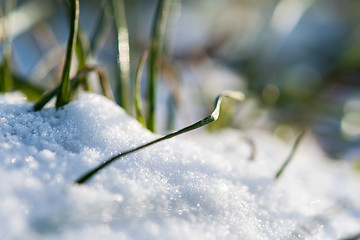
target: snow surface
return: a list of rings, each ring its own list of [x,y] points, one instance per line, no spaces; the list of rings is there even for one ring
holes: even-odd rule
[[[72,181],[102,161],[115,154],[158,137],[143,128],[120,108],[106,98],[92,94],[85,94],[59,111],[51,107],[38,112],[31,111],[32,105],[18,94],[9,94],[0,96],[0,239],[200,239],[336,239],[360,232],[360,180],[346,163],[329,161],[323,155],[309,135],[301,145],[296,156],[278,181],[274,182],[274,177],[290,148],[262,131],[250,133],[257,146],[256,160],[249,161],[250,148],[238,130],[228,130],[212,135],[193,133],[152,146],[119,160],[104,170],[85,185],[74,185]]]

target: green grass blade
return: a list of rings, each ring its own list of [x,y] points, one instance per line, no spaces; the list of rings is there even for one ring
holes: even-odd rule
[[[130,52],[128,31],[126,22],[124,0],[112,0],[113,11],[115,19],[116,28],[118,41],[118,64],[120,72],[120,81],[118,82],[117,93],[117,101],[119,105],[129,112],[130,108],[130,104],[129,100],[131,96],[130,95],[131,91],[130,90]]]
[[[141,99],[141,79],[144,66],[148,55],[148,51],[144,51],[144,52],[141,57],[136,71],[135,77],[135,81],[134,86],[135,84],[134,91],[134,99],[136,115],[137,120],[144,126],[146,127],[146,124],[144,118],[142,114]]]
[[[286,168],[287,166],[293,158],[294,154],[295,153],[297,149],[299,144],[305,135],[309,130],[309,128],[304,128],[306,129],[303,129],[296,139],[294,144],[289,155],[286,159],[282,166],[281,167],[278,171],[275,176],[275,180],[276,180],[281,176],[283,172]]]
[[[110,99],[114,99],[111,89],[110,85],[107,80],[105,74],[105,73],[100,67],[96,66],[85,66],[85,68],[81,71],[77,73],[75,77],[71,79],[70,84],[70,88],[74,91],[76,90],[81,83],[82,79],[90,72],[91,72],[95,71],[98,75],[99,79],[104,95]],[[34,111],[38,111],[42,109],[58,92],[60,88],[61,85],[59,85],[52,90],[44,94],[40,100],[36,103],[34,104],[33,109]]]
[[[171,0],[159,0],[156,11],[154,20],[150,45],[149,62],[148,66],[149,68],[148,94],[148,109],[147,128],[151,131],[155,132],[155,113],[156,91],[156,84],[157,80],[161,67],[161,58],[163,50],[166,24],[171,4]]]
[[[35,84],[29,79],[26,79],[25,77],[15,74],[14,73],[12,77],[13,81],[13,86],[15,90],[18,90],[22,92],[27,98],[27,99],[31,101],[35,101],[41,98],[42,94],[44,93],[44,89],[43,89]]]
[[[201,120],[180,130],[176,131],[137,147],[121,153],[116,155],[105,161],[99,165],[95,168],[87,172],[75,181],[76,184],[82,184],[89,180],[92,177],[101,170],[119,158],[130,154],[139,150],[160,142],[174,137],[179,135],[201,127],[211,123],[217,120],[219,116],[221,103],[223,98],[227,97],[231,98],[235,100],[241,101],[245,99],[245,95],[241,92],[229,91],[225,91],[216,98],[214,111],[208,116]]]
[[[42,109],[59,91],[61,85],[59,85],[53,89],[52,90],[47,92],[42,96],[40,100],[39,100],[34,104],[33,109],[34,111],[38,111]],[[82,72],[79,72],[70,82],[70,88],[74,88],[75,85],[77,85],[83,75],[82,74],[81,76]]]
[[[79,14],[79,0],[69,0],[70,12],[70,32],[66,52],[65,62],[62,74],[60,88],[57,95],[56,108],[62,107],[70,101],[70,82],[69,84],[70,78],[70,70],[72,58],[73,53],[75,48],[78,30]]]
[[[3,93],[11,91],[13,84],[12,74],[10,69],[9,58],[8,54],[5,53],[3,57],[3,59],[2,63],[0,67],[0,92]]]
[[[40,100],[39,100],[34,104],[33,109],[35,111],[39,111],[55,96],[58,92],[60,87],[58,86],[52,90],[47,92],[44,94],[43,95]]]
[[[15,8],[16,4],[17,1],[13,0],[9,0],[11,1],[6,1],[5,6],[5,11],[4,15],[2,19],[2,26],[0,26],[2,29],[2,39],[0,40],[2,43],[2,51],[3,59],[2,63],[0,67],[0,92],[7,92],[12,90],[13,83],[11,69],[10,70],[11,46],[11,42],[7,34],[9,30],[5,20],[5,17],[9,16],[11,10]],[[1,15],[3,15],[2,13],[2,9],[0,9]]]
[[[86,34],[79,25],[76,43],[75,48],[75,52],[77,57],[78,63],[78,71],[80,71],[84,69],[86,65],[86,61],[89,47],[88,46],[88,42]],[[87,91],[91,91],[90,84],[89,86],[88,80],[85,76],[84,78],[80,80],[86,92]]]

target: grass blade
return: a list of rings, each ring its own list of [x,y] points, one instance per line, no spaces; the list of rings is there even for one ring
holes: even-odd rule
[[[57,95],[56,108],[62,107],[70,101],[70,82],[69,84],[70,78],[70,70],[72,58],[72,55],[75,49],[76,42],[78,30],[79,14],[79,0],[69,0],[70,12],[70,32],[66,52],[65,62],[62,74],[60,88]]]
[[[13,84],[12,74],[10,69],[9,58],[10,58],[9,55],[10,54],[4,53],[2,63],[0,67],[0,92],[3,93],[11,91]]]
[[[155,112],[156,90],[156,81],[158,77],[161,66],[161,58],[163,50],[165,33],[166,23],[168,19],[168,13],[170,9],[171,4],[171,0],[159,0],[154,20],[150,45],[149,64],[149,74],[148,97],[148,109],[147,128],[151,131],[155,132]]]
[[[34,104],[33,109],[34,111],[38,111],[42,109],[59,91],[61,85],[59,85],[50,91],[45,93],[41,98],[41,99]],[[82,79],[79,77],[82,77],[82,72],[79,72],[70,82],[70,88],[74,88],[74,86]]]
[[[144,126],[146,127],[146,124],[144,118],[142,114],[141,99],[141,93],[140,95],[141,89],[141,82],[142,74],[144,66],[146,60],[148,55],[148,51],[146,49],[142,55],[139,62],[136,72],[135,77],[135,81],[134,86],[135,84],[134,91],[134,99],[136,115],[137,120]]]
[[[80,71],[84,69],[86,65],[87,55],[89,51],[88,48],[89,50],[88,42],[86,34],[82,29],[79,25],[76,43],[75,48],[75,52],[77,57],[78,63],[78,71]],[[91,91],[91,87],[90,86],[87,78],[85,76],[84,78],[80,80],[83,86],[86,91]]]
[[[6,92],[11,91],[13,84],[12,74],[11,71],[10,67],[11,49],[11,42],[7,34],[9,30],[7,24],[4,17],[8,17],[12,9],[14,9],[16,5],[16,1],[14,0],[9,0],[11,1],[6,1],[5,6],[5,11],[3,19],[1,29],[2,27],[2,38],[1,40],[3,44],[2,49],[3,60],[1,65],[0,68],[0,92]],[[0,12],[2,13],[2,9],[0,9],[1,11]]]
[[[248,158],[248,160],[254,161],[256,158],[257,154],[257,150],[256,145],[254,141],[250,136],[245,133],[241,136],[246,142],[247,142],[250,148],[250,154]]]
[[[86,65],[76,76],[77,80],[72,84],[71,85],[71,92],[75,92],[82,83],[83,85],[83,80],[86,78],[87,74],[91,72],[95,72],[97,73],[99,82],[104,96],[114,101],[114,97],[112,92],[111,87],[106,77],[105,71],[101,67],[94,65]]]
[[[41,98],[42,94],[44,93],[44,89],[35,84],[34,84],[32,80],[28,79],[23,76],[17,74],[13,74],[12,76],[13,82],[13,86],[15,90],[18,90],[25,94],[26,98],[31,101],[35,101]]]
[[[105,71],[101,68],[100,67],[96,67],[94,70],[97,72],[100,83],[104,96],[112,100],[114,100],[114,96],[109,82],[106,77]]]
[[[174,137],[179,135],[201,127],[211,123],[217,120],[219,116],[221,103],[223,98],[227,97],[231,98],[235,100],[241,101],[245,99],[245,95],[241,92],[229,91],[225,91],[216,98],[215,103],[215,108],[213,112],[208,116],[201,120],[193,124],[179,130],[166,135],[132,149],[116,155],[105,161],[93,169],[87,172],[75,181],[76,184],[82,184],[89,180],[92,177],[101,170],[119,158],[130,154],[139,150],[160,142]]]
[[[70,87],[74,92],[77,87],[78,87],[82,80],[88,73],[93,71],[97,72],[99,79],[104,95],[110,99],[114,99],[111,89],[110,85],[107,80],[105,74],[105,73],[100,67],[96,66],[85,66],[82,71],[78,72],[76,76],[70,80]],[[44,94],[40,100],[36,103],[34,104],[33,109],[34,111],[38,111],[42,109],[58,92],[60,88],[61,84],[52,90]]]
[[[130,88],[130,52],[128,31],[126,22],[124,2],[123,0],[112,0],[113,7],[113,11],[115,19],[116,28],[118,40],[118,64],[120,72],[120,81],[118,82],[117,95],[117,101],[119,105],[129,112],[130,106],[129,99],[131,99],[129,95],[131,93]]]
[[[275,176],[275,180],[276,180],[280,177],[287,166],[292,159],[294,154],[297,149],[299,144],[305,135],[309,130],[309,128],[304,128],[306,129],[303,129],[296,139],[291,151],[289,155],[286,159],[282,166],[281,167],[278,171]]]

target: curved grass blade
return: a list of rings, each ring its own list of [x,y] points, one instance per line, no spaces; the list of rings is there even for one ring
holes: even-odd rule
[[[134,99],[136,115],[137,120],[145,127],[146,127],[146,124],[144,118],[142,114],[141,100],[141,96],[140,92],[141,92],[140,86],[142,74],[144,66],[146,60],[148,55],[148,51],[146,49],[142,55],[139,62],[136,72],[135,76]]]
[[[100,67],[95,65],[91,66],[88,65],[83,68],[83,70],[78,73],[77,76],[79,78],[75,83],[71,85],[71,92],[75,92],[82,83],[83,80],[89,72],[96,72],[98,76],[99,82],[104,96],[114,101],[114,97],[112,92],[111,87],[106,77],[105,70]]]
[[[78,72],[76,76],[70,80],[70,88],[74,91],[78,87],[81,82],[81,81],[88,73],[93,71],[97,72],[99,79],[104,95],[110,99],[114,99],[111,89],[111,88],[106,78],[105,73],[100,67],[96,66],[86,66],[82,71]],[[33,109],[34,111],[38,111],[42,109],[58,92],[60,88],[60,84],[52,90],[44,94],[40,100],[36,103],[34,104]]]
[[[99,79],[100,83],[104,96],[112,100],[114,100],[114,96],[110,85],[108,80],[107,80],[105,72],[102,68],[98,67],[97,67],[93,70],[97,72]]]
[[[193,124],[179,130],[171,133],[139,146],[129,150],[116,155],[105,161],[93,169],[87,172],[75,181],[76,184],[82,184],[86,182],[101,170],[119,158],[123,157],[139,150],[160,142],[174,137],[179,135],[201,127],[211,123],[217,120],[219,116],[221,103],[223,98],[226,97],[236,100],[241,101],[245,99],[245,95],[243,93],[234,91],[225,91],[216,98],[215,103],[215,108],[213,112],[208,116],[201,120]]]
[[[291,151],[289,155],[281,167],[278,171],[275,176],[275,180],[276,180],[280,177],[287,166],[292,159],[294,154],[297,149],[299,144],[305,135],[310,129],[308,127],[304,129],[303,129],[296,139]]]
[[[115,19],[115,22],[118,40],[118,64],[120,72],[120,81],[118,82],[117,95],[117,101],[123,108],[129,112],[130,108],[130,104],[129,102],[131,90],[130,92],[130,52],[128,31],[126,22],[124,0],[112,0],[113,11]]]
[[[171,0],[159,0],[154,20],[150,45],[149,64],[149,73],[148,96],[148,109],[147,128],[154,133],[155,129],[155,112],[156,90],[156,81],[158,77],[160,70],[161,66],[161,58],[163,50],[166,23],[168,19],[168,13],[170,9],[171,4]]]
[[[242,137],[248,144],[250,148],[250,156],[249,154],[248,160],[253,161],[256,159],[257,154],[257,150],[256,145],[254,141],[250,136],[245,133],[242,136]]]
[[[56,108],[60,108],[66,104],[70,101],[70,70],[72,58],[73,53],[75,48],[78,30],[79,16],[79,0],[69,0],[70,12],[70,32],[66,52],[65,62],[62,74],[60,88],[57,95]]]

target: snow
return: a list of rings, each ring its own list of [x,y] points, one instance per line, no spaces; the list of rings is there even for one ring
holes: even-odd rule
[[[0,239],[204,239],[336,239],[358,233],[360,224],[360,209],[359,178],[348,163],[329,161],[317,147],[311,136],[307,136],[293,160],[278,181],[274,181],[274,175],[281,165],[290,148],[264,131],[256,131],[249,133],[257,145],[256,160],[249,161],[250,148],[239,131],[230,129],[211,135],[198,131],[150,147],[118,160],[95,176],[92,180],[84,185],[73,185],[75,179],[109,157],[158,137],[145,129],[110,100],[94,94],[83,94],[79,99],[56,111],[52,106],[37,112],[32,112],[32,103],[27,103],[21,95],[12,93],[0,96]]]

